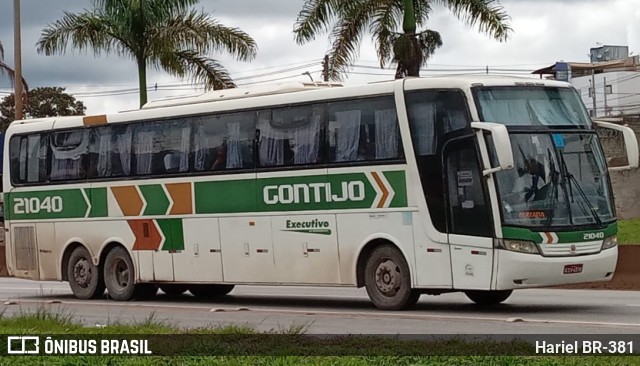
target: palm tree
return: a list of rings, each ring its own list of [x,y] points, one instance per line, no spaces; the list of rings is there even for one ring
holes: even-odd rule
[[[204,12],[190,9],[200,0],[92,0],[92,9],[76,14],[65,12],[63,17],[44,29],[37,44],[37,52],[49,55],[65,52],[68,43],[81,51],[92,49],[95,55],[115,53],[120,56],[127,56],[136,61],[138,68],[141,107],[147,102],[146,74],[147,68],[162,69],[171,74],[180,77],[188,76],[192,82],[204,83],[206,89],[218,89],[236,87],[225,68],[216,60],[207,56],[213,52],[227,51],[240,61],[249,61],[255,57],[257,50],[256,43],[249,35],[237,28],[231,28],[224,26]]]
[[[15,81],[15,72],[9,65],[4,62],[4,50],[2,42],[0,42],[0,76],[1,76],[5,74],[8,76],[11,83],[12,85]],[[28,91],[28,86],[25,79],[23,78],[22,79],[24,90],[25,95]]]
[[[294,27],[295,40],[299,45],[314,40],[318,34],[329,32],[332,45],[329,55],[329,78],[337,81],[346,73],[357,57],[360,43],[367,30],[372,34],[381,68],[390,63],[397,63],[396,78],[407,76],[419,76],[419,70],[442,44],[440,33],[428,29],[418,32],[418,27],[424,27],[432,11],[432,5],[439,4],[448,8],[461,20],[500,41],[506,41],[511,30],[508,24],[509,18],[497,0],[306,0]],[[401,23],[403,32],[396,32]]]

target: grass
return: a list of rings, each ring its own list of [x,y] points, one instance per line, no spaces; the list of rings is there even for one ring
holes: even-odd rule
[[[640,244],[640,218],[635,218],[637,219],[623,220],[619,221],[619,226],[618,239],[620,244]]]
[[[130,324],[108,324],[98,327],[86,327],[74,322],[72,314],[60,309],[54,313],[42,306],[34,311],[23,311],[11,318],[0,312],[0,334],[45,334],[107,335],[142,334],[187,335],[182,337],[169,336],[169,340],[163,349],[178,345],[191,335],[211,335],[211,337],[201,337],[190,347],[196,347],[194,354],[206,353],[202,350],[231,350],[230,354],[242,354],[242,350],[252,350],[275,356],[238,355],[234,356],[81,356],[75,355],[53,356],[0,356],[0,365],[270,365],[277,366],[300,365],[429,365],[452,366],[490,365],[497,366],[518,365],[522,366],[537,365],[551,366],[604,365],[640,365],[640,356],[600,356],[596,357],[560,356],[553,357],[523,356],[466,356],[484,354],[488,352],[522,354],[531,351],[532,345],[521,341],[500,342],[489,341],[467,342],[460,340],[444,340],[434,341],[397,339],[392,337],[376,338],[358,336],[312,339],[305,336],[308,325],[298,325],[287,328],[268,331],[266,335],[248,326],[227,326],[207,327],[188,330],[175,327],[165,320],[157,319],[153,313],[143,320]],[[351,354],[347,356],[303,356],[324,348],[326,354]],[[412,356],[428,350],[435,352],[436,356]],[[370,356],[366,354],[375,354],[379,356]]]

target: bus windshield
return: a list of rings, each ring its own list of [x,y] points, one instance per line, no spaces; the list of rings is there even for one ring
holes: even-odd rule
[[[515,165],[514,169],[498,172],[497,177],[504,223],[508,225],[546,228],[579,225],[601,225],[614,219],[608,173],[603,155],[595,134],[526,134],[511,134]]]
[[[499,87],[482,87],[474,88],[474,93],[478,106],[478,111],[482,121],[495,122],[511,126],[565,126],[590,128],[590,118],[577,92],[571,88],[523,86],[501,86]]]

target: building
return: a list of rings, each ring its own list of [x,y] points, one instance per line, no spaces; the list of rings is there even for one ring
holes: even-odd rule
[[[612,117],[624,115],[640,115],[640,56],[627,56],[628,48],[620,46],[604,46],[597,48],[591,48],[591,61],[602,59],[602,62],[581,63],[571,62],[557,62],[552,65],[532,72],[543,77],[571,82],[579,92],[592,117]],[[594,88],[595,84],[595,100],[594,97]]]

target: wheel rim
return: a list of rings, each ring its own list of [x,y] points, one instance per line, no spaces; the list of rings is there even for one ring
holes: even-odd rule
[[[126,262],[122,259],[118,259],[113,266],[113,270],[112,274],[116,284],[123,289],[129,286],[130,280],[130,271],[129,267]]]
[[[76,262],[73,268],[73,277],[75,282],[81,287],[86,288],[90,285],[92,279],[92,275],[91,264],[86,258],[82,258]]]
[[[400,269],[394,261],[388,258],[382,260],[378,265],[375,272],[375,283],[378,290],[383,294],[387,296],[394,296],[399,291],[401,286],[400,277],[401,274]]]

